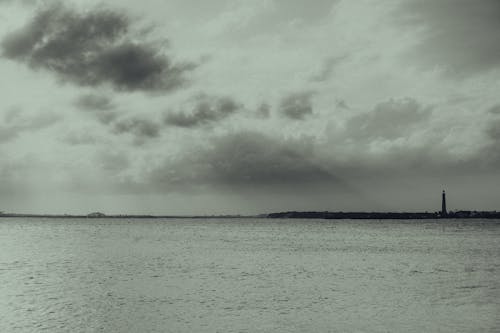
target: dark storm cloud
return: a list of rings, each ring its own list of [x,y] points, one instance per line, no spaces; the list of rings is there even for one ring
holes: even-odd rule
[[[476,165],[488,168],[492,166],[498,171],[500,167],[500,118],[489,123],[485,130],[486,137],[489,139],[489,143],[482,149],[477,153],[477,160]]]
[[[377,104],[373,110],[367,113],[357,115],[349,119],[346,124],[346,130],[349,137],[363,140],[384,139],[394,139],[405,135],[413,128],[429,118],[432,108],[422,106],[416,100],[409,98],[398,100],[393,99]]]
[[[311,99],[313,94],[312,92],[300,92],[291,94],[282,99],[279,109],[282,114],[287,117],[291,119],[298,120],[302,120],[313,113],[313,108]]]
[[[110,84],[117,90],[133,91],[137,90],[150,91],[165,91],[180,87],[186,82],[184,74],[194,68],[193,64],[174,65],[168,57],[162,53],[161,46],[151,43],[134,41],[131,32],[131,22],[127,16],[110,10],[95,9],[81,14],[57,2],[38,11],[32,20],[22,28],[7,35],[2,42],[3,56],[26,64],[35,69],[41,68],[55,73],[60,79],[84,86],[93,86],[106,83]]]
[[[388,179],[403,178],[416,172],[424,177],[431,175],[435,176],[443,170],[448,170],[449,176],[463,173],[476,165],[473,161],[476,157],[463,161],[454,157],[440,141],[430,141],[414,147],[404,147],[398,146],[375,153],[367,153],[363,141],[349,147],[349,152],[340,154],[336,150],[345,143],[338,141],[322,142],[315,138],[302,138],[288,139],[272,137],[263,133],[253,132],[232,133],[213,139],[197,147],[186,147],[183,155],[176,159],[167,159],[163,166],[154,170],[145,177],[143,186],[161,191],[183,191],[187,189],[200,189],[251,191],[280,192],[292,190],[316,189],[320,191],[355,191],[350,184],[365,179],[379,179],[384,177]]]
[[[115,123],[113,128],[114,132],[118,134],[129,133],[133,134],[137,139],[155,138],[160,136],[161,126],[156,122],[152,120],[144,118],[139,118],[129,118],[120,120]]]
[[[488,112],[492,114],[500,115],[500,104],[496,104],[498,105],[495,105],[488,109]]]
[[[195,98],[194,105],[192,111],[188,113],[182,112],[171,112],[165,115],[165,124],[179,127],[192,128],[201,126],[220,121],[230,116],[242,107],[242,106],[229,97],[214,97],[203,95]]]
[[[6,112],[0,128],[0,144],[13,140],[25,132],[34,132],[43,129],[52,125],[59,121],[60,117],[54,114],[50,113],[39,114],[39,115],[33,117],[24,115],[21,109],[15,108]]]
[[[314,156],[311,152],[313,147],[306,141],[280,141],[255,132],[245,132],[227,136],[216,140],[213,148],[205,156],[205,161],[213,167],[211,177],[221,182],[234,183],[262,184],[312,183],[336,179],[332,175],[314,160]]]
[[[79,109],[86,112],[91,114],[103,124],[108,124],[115,120],[118,116],[118,114],[112,110],[116,108],[112,101],[109,97],[101,95],[91,94],[87,94],[79,97],[75,102],[75,106]]]
[[[427,185],[432,186],[430,179],[458,179],[473,172],[497,172],[500,161],[500,152],[498,148],[498,127],[492,128],[489,135],[496,144],[492,144],[470,155],[463,156],[455,155],[443,141],[447,133],[440,138],[428,138],[417,145],[407,146],[395,145],[376,152],[367,151],[363,140],[348,145],[347,150],[342,150],[345,142],[334,140],[325,141],[314,138],[299,138],[287,139],[253,131],[237,133],[231,133],[201,142],[195,146],[185,146],[182,154],[165,159],[161,165],[148,172],[143,173],[142,179],[120,181],[116,186],[118,191],[142,193],[151,192],[229,193],[277,194],[292,193],[336,193],[357,193],[356,187],[360,185],[372,184],[376,186],[403,184],[409,180],[421,179],[427,181]]]
[[[453,76],[469,76],[500,67],[500,1],[494,0],[471,1],[467,0],[450,0],[428,1],[411,0],[403,5],[402,12],[405,24],[412,28],[423,27],[423,38],[417,46],[407,56],[431,69],[438,67],[446,69],[446,74]]]
[[[174,162],[170,161],[150,175],[150,181],[157,186],[201,186],[205,185],[240,188],[249,186],[253,188],[302,186],[306,185],[331,184],[338,184],[339,180],[318,162],[314,154],[314,145],[306,139],[298,140],[291,140],[275,139],[259,132],[243,132],[241,133],[234,133],[211,140],[208,147],[201,148],[187,153],[183,158]]]
[[[488,136],[494,140],[498,143],[500,143],[500,120],[496,120],[489,125],[487,132]],[[498,150],[500,151],[500,147]]]
[[[142,143],[145,139],[149,139],[159,137],[162,128],[161,123],[146,117],[124,117],[120,118],[120,114],[115,111],[117,107],[113,102],[111,98],[103,95],[93,94],[85,94],[76,99],[74,104],[78,109],[91,115],[103,124],[108,125],[109,130],[116,134],[123,134],[128,133],[133,135],[136,139],[138,143]],[[72,137],[70,141],[80,145],[80,141],[86,144],[89,138],[85,137],[81,141],[82,137]]]

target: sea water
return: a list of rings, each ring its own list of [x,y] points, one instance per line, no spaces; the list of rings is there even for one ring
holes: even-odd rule
[[[253,219],[68,219],[2,218],[0,222],[0,332],[406,332],[500,332],[500,220],[291,220]]]

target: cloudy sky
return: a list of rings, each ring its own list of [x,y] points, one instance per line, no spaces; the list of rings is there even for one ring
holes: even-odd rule
[[[438,211],[441,189],[447,190],[450,209],[500,210],[500,1],[441,0],[437,1],[403,0],[376,1],[364,0],[148,0],[70,1],[0,0],[0,210],[12,212],[79,213],[98,211],[109,213],[198,214],[242,213],[247,214],[289,210]]]

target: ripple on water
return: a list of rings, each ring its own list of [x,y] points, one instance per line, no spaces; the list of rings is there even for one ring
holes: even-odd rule
[[[500,265],[500,223],[447,225],[410,223],[393,221],[329,221],[209,220],[69,220],[45,221],[6,219],[0,225],[0,313],[0,332],[97,332],[182,332],[205,331],[241,332],[364,331],[447,332],[496,331],[498,315],[500,282],[496,276]]]

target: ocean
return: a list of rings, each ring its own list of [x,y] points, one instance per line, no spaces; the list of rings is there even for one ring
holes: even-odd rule
[[[0,218],[0,332],[500,332],[500,220],[345,220],[245,219],[80,219]]]

